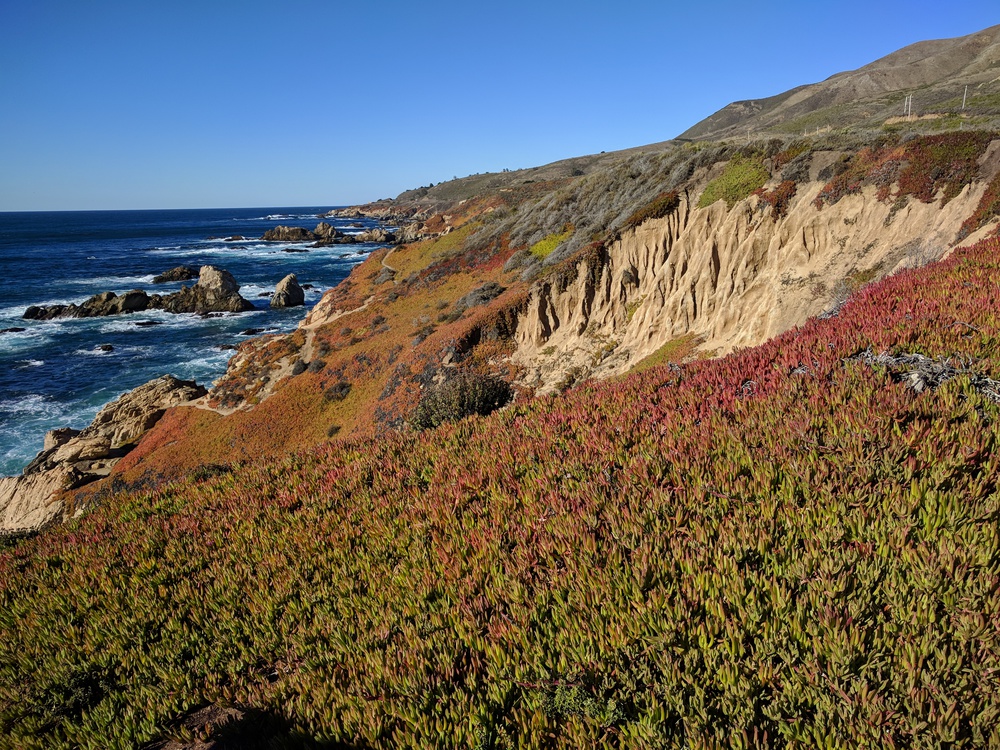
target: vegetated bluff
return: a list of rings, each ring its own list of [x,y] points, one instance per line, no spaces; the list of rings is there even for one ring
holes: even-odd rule
[[[168,408],[105,479],[59,497],[57,516],[87,511],[66,525],[11,544],[0,556],[0,747],[184,746],[198,739],[367,747],[802,746],[986,746],[999,743],[996,439],[998,378],[995,232],[1000,205],[1000,136],[989,129],[938,131],[941,118],[746,143],[670,143],[427,187],[355,211],[401,225],[404,242],[374,254],[319,303],[295,333],[247,342],[210,393],[191,406]],[[499,405],[511,389],[518,398],[500,413],[421,433],[415,427]],[[946,262],[906,271],[945,254]]]
[[[839,304],[851,290],[905,266],[920,265],[990,231],[995,217],[1000,142],[991,131],[967,131],[922,135],[891,131],[869,135],[845,135],[741,145],[720,144],[672,145],[629,155],[579,175],[532,182],[529,174],[499,177],[497,187],[435,201],[435,187],[421,198],[358,208],[437,236],[379,250],[319,302],[296,332],[243,343],[225,375],[198,405],[169,410],[106,480],[75,492],[73,509],[112,486],[179,476],[204,464],[221,464],[311,447],[336,436],[384,434],[409,427],[421,399],[458,377],[502,380],[522,398],[562,390],[587,378],[619,375],[648,364],[723,353],[758,343]]]
[[[256,746],[390,748],[764,747],[994,747],[1000,740],[1000,553],[998,477],[1000,240],[992,238],[923,269],[906,271],[857,291],[836,313],[724,358],[658,368],[424,432],[335,441],[289,458],[206,468],[152,492],[118,492],[75,521],[0,552],[0,748]]]

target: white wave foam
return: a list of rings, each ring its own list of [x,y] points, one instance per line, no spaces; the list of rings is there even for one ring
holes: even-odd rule
[[[4,400],[0,401],[0,413],[5,413],[13,415],[36,415],[50,410],[51,401],[49,397],[41,394],[29,394],[21,398]]]
[[[264,216],[250,218],[246,221],[265,221],[312,220],[321,221],[315,212],[307,214],[271,214]],[[239,219],[233,219],[233,221],[243,221]]]
[[[111,289],[132,289],[142,285],[151,283],[155,275],[153,274],[138,276],[108,276],[96,277],[85,279],[66,279],[57,283],[74,286],[100,287],[102,292]]]

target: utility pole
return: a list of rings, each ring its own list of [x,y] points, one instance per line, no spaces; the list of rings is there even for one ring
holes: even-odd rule
[[[963,96],[962,110],[964,111],[966,109],[966,105],[968,89],[968,85],[966,85],[965,88],[965,92]]]

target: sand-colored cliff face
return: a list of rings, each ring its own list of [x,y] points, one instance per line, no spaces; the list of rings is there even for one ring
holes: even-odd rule
[[[919,265],[938,258],[955,245],[958,227],[974,210],[985,187],[975,183],[942,208],[939,200],[928,205],[911,199],[900,211],[876,199],[873,188],[819,209],[813,203],[823,184],[815,182],[801,186],[786,216],[775,221],[769,207],[762,207],[754,196],[728,209],[723,201],[704,209],[694,208],[685,196],[674,216],[647,222],[608,247],[604,259],[579,263],[576,278],[563,290],[546,280],[533,287],[527,311],[518,325],[515,359],[528,372],[524,381],[546,392],[574,377],[605,377],[624,372],[668,343],[688,334],[697,337],[702,351],[723,354],[738,346],[752,346],[838,304],[850,289],[909,265]]]

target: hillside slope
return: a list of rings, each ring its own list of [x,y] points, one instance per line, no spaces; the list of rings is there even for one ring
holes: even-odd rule
[[[1000,384],[997,238],[923,269],[906,271],[855,293],[836,314],[721,359],[661,367],[419,434],[341,441],[276,462],[249,460],[147,493],[117,493],[76,521],[0,553],[0,747],[195,747],[194,740],[237,736],[240,746],[557,748],[598,747],[987,747],[1000,742],[1000,652],[998,440]],[[224,729],[196,723],[202,706],[236,718]]]
[[[658,155],[640,154],[600,173],[470,200],[429,221],[447,222],[451,230],[437,238],[395,247],[373,255],[319,303],[295,334],[247,342],[205,401],[225,415],[191,408],[171,410],[109,479],[132,483],[158,476],[176,476],[205,463],[229,463],[249,455],[272,456],[318,444],[332,436],[385,434],[407,426],[422,397],[460,372],[500,378],[514,386],[522,398],[563,389],[585,378],[621,375],[646,360],[723,353],[760,342],[842,302],[848,291],[898,268],[938,258],[971,232],[990,232],[999,206],[995,200],[1000,144],[992,133],[958,133],[906,141],[888,139],[880,151],[832,149],[823,141],[757,149],[675,149]],[[760,189],[751,194],[752,185],[719,200],[705,199],[751,163],[760,168]],[[664,192],[679,173],[678,191]]]
[[[839,73],[819,83],[799,87],[769,98],[734,102],[682,133],[678,138],[695,140],[746,137],[748,130],[758,133],[799,134],[823,128],[877,128],[894,118],[902,119],[904,98],[912,94],[914,117],[952,115],[949,127],[956,127],[959,114],[980,127],[988,124],[994,128],[1000,115],[1000,25],[979,32],[959,38],[918,42],[853,71]],[[962,109],[966,85],[969,95]]]

